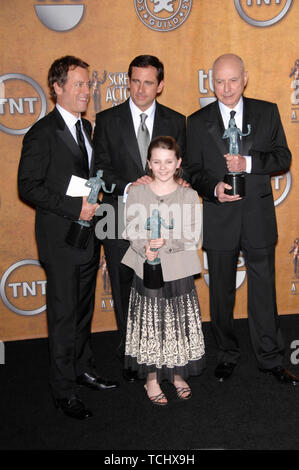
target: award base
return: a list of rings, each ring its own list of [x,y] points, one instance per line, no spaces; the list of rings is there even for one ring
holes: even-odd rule
[[[231,189],[225,189],[225,194],[232,195],[237,195],[237,194],[241,197],[245,197],[245,177],[244,173],[229,173],[224,176],[224,180],[223,181],[228,184],[233,188]]]
[[[65,240],[68,244],[76,248],[83,249],[87,247],[93,228],[92,226],[87,226],[79,224],[81,223],[76,222],[72,222],[68,233]]]
[[[164,284],[162,272],[161,263],[155,264],[150,264],[146,261],[145,260],[144,265],[143,282],[145,287],[151,289],[158,289],[164,286]]]

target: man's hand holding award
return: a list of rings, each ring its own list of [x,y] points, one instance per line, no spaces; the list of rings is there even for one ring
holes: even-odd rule
[[[251,131],[251,127],[248,123],[248,133],[243,133],[236,125],[234,117],[234,111],[232,111],[228,127],[225,131],[222,138],[225,139],[229,138],[229,153],[223,156],[225,157],[227,166],[229,172],[224,177],[224,184],[220,187],[217,195],[220,202],[224,202],[230,200],[237,200],[245,196],[245,180],[246,160],[243,156],[239,154],[239,144],[240,138],[249,135]],[[225,198],[225,195],[234,196],[231,199]],[[227,187],[228,184],[230,188]]]

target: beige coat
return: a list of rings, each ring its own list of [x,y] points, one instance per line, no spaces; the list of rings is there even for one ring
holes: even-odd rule
[[[152,215],[153,209],[158,209],[163,222],[161,228],[161,237],[166,239],[166,243],[159,251],[164,281],[170,281],[183,278],[201,272],[201,265],[198,253],[199,243],[201,239],[202,223],[202,214],[200,201],[197,192],[189,188],[185,188],[179,185],[175,191],[163,196],[157,196],[151,189],[149,185],[140,185],[131,187],[127,199],[125,211],[126,228],[122,235],[126,239],[130,241],[130,246],[122,260],[124,264],[132,268],[140,278],[143,278],[143,264],[146,259],[145,252],[145,246],[150,238],[151,232],[145,228],[146,220]],[[173,229],[168,228],[171,223],[173,218]]]

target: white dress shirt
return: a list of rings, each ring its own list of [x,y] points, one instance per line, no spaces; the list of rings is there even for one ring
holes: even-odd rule
[[[129,102],[129,104],[131,112],[134,125],[134,129],[137,138],[138,127],[139,129],[140,123],[140,114],[144,113],[148,116],[145,122],[146,125],[148,129],[150,136],[150,140],[152,137],[153,127],[154,123],[154,119],[156,107],[156,103],[155,99],[152,104],[146,111],[142,111],[138,108],[130,97]]]
[[[237,126],[241,131],[243,127],[243,98],[241,97],[237,105],[232,109],[223,104],[222,102],[218,101],[220,110],[222,117],[224,125],[224,128],[227,129],[228,127],[229,122],[230,118],[230,113],[231,111],[235,111],[236,113],[234,117]],[[243,156],[246,160],[246,168],[245,172],[250,173],[251,173],[252,163],[252,157],[250,156]],[[241,135],[239,139],[242,139]]]
[[[84,127],[82,124],[81,117],[80,113],[78,117],[75,116],[56,103],[56,107],[59,112],[61,115],[73,137],[77,143],[76,128],[75,126],[78,119],[80,119],[81,123],[81,129],[84,137],[85,145],[87,150],[89,163],[90,168],[90,164],[92,155],[92,148],[87,138],[85,132]]]
[[[155,99],[152,104],[146,111],[142,111],[138,108],[130,97],[129,102],[129,104],[132,116],[134,127],[136,137],[137,139],[137,135],[138,129],[140,125],[141,120],[140,119],[140,114],[144,113],[148,116],[145,122],[146,127],[147,126],[150,136],[150,140],[152,139],[152,135],[153,131],[154,121],[156,107],[156,103]],[[125,204],[127,197],[127,188],[133,183],[129,182],[126,186],[124,190],[123,197],[123,201]]]

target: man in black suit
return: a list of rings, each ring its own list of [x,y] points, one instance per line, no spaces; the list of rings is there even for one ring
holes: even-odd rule
[[[238,343],[233,327],[233,313],[238,255],[241,248],[246,263],[248,284],[248,319],[252,344],[259,368],[272,374],[281,382],[295,383],[298,379],[282,367],[284,346],[277,315],[275,284],[275,246],[277,239],[277,230],[275,212],[270,177],[272,173],[288,170],[291,162],[291,154],[288,148],[277,106],[272,103],[242,97],[248,78],[242,59],[232,54],[225,54],[215,61],[213,67],[213,81],[215,93],[218,100],[189,116],[187,120],[187,147],[188,167],[192,180],[192,185],[203,198],[203,246],[207,253],[209,269],[210,309],[212,323],[219,352],[215,375],[221,382],[232,374],[240,355]],[[247,124],[251,125],[251,134],[242,138],[241,149],[238,155],[233,156],[228,153],[227,140],[223,140],[224,130],[233,116],[238,128],[247,133]],[[224,183],[224,175],[228,172],[245,172],[246,195],[242,198],[238,195],[229,195],[224,192],[232,187]]]
[[[86,197],[73,197],[65,195],[72,175],[87,179],[94,174],[94,158],[91,140],[91,124],[86,120],[81,118],[81,113],[86,111],[89,98],[89,79],[88,64],[81,60],[72,56],[65,56],[52,64],[48,74],[48,82],[51,94],[56,106],[49,114],[35,124],[24,137],[18,177],[19,192],[21,197],[36,207],[36,236],[40,260],[45,270],[47,278],[47,312],[50,358],[50,383],[56,406],[68,416],[82,420],[92,415],[76,394],[76,384],[84,385],[97,390],[114,389],[117,384],[98,377],[90,342],[96,278],[99,261],[99,243],[94,234],[93,230],[86,249],[81,249],[68,245],[65,240],[72,222],[80,220],[91,221],[99,204],[89,204]],[[83,140],[83,150],[78,146],[80,135]]]
[[[116,187],[112,195],[104,194],[103,203],[109,204],[114,208],[116,216],[116,235],[114,239],[103,239],[106,260],[111,283],[114,308],[121,341],[119,352],[122,358],[124,354],[128,304],[133,273],[131,269],[120,263],[129,246],[129,242],[121,238],[121,230],[118,226],[118,215],[123,215],[122,199],[131,184],[146,184],[152,180],[146,174],[145,164],[146,158],[138,144],[138,134],[141,123],[141,113],[145,113],[145,129],[148,134],[148,145],[151,138],[161,135],[169,135],[176,139],[183,155],[185,150],[185,116],[173,110],[158,103],[155,98],[162,92],[164,85],[164,66],[156,57],[149,55],[143,55],[135,58],[130,64],[128,73],[129,77],[130,97],[126,102],[97,114],[94,137],[95,159],[96,168],[104,169],[104,179],[108,184],[116,183]],[[124,378],[133,382],[136,377],[132,370],[124,370]]]

